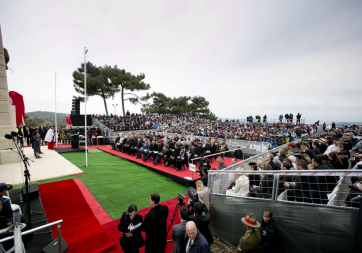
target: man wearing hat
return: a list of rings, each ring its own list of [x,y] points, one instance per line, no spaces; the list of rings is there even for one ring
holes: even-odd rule
[[[2,203],[2,208],[0,214],[0,216],[5,216],[9,220],[12,222],[13,220],[13,211],[11,207],[11,204],[9,199],[4,197],[5,196],[7,196],[7,191],[11,189],[12,189],[12,185],[9,185],[4,183],[0,183],[0,200]],[[25,216],[22,214],[20,214],[21,223],[25,223]]]
[[[259,231],[260,230],[255,230],[255,228],[259,228],[260,224],[256,219],[253,213],[250,213],[246,215],[246,217],[241,218],[241,220],[245,225],[246,231],[245,235],[241,238],[239,245],[236,251],[236,253],[240,253],[251,252],[251,253],[256,252],[261,241],[261,235]]]

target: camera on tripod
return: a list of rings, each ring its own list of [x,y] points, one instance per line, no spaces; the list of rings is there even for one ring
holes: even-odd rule
[[[189,198],[180,193],[178,193],[178,200],[179,206],[180,204],[183,208],[185,206],[184,201],[182,200],[187,199]]]

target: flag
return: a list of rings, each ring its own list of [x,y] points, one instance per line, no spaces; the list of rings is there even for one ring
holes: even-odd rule
[[[10,105],[14,105],[16,109],[16,125],[18,125],[25,122],[25,107],[22,95],[14,91],[10,91],[9,94],[9,103]]]

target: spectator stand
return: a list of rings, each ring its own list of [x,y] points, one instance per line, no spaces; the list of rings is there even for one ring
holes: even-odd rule
[[[256,162],[259,160],[263,159],[265,160],[268,154],[270,154],[274,152],[278,153],[282,150],[287,147],[289,143],[283,145],[282,145],[270,150],[260,153],[260,152],[257,154],[244,160],[241,162],[237,163],[234,165],[230,166],[223,170],[234,170],[237,168],[241,168],[244,170],[248,170],[249,164],[251,162]],[[296,143],[300,140],[296,140],[296,141],[290,143]],[[259,142],[258,142],[259,144],[261,143]]]
[[[345,206],[346,199],[338,201],[340,195],[348,196],[349,191],[347,178],[362,178],[362,171],[354,170],[298,170],[278,171],[220,170],[210,170],[208,177],[208,184],[211,194],[211,201],[213,205],[214,215],[209,228],[219,237],[237,246],[241,236],[245,233],[240,225],[240,218],[251,212],[256,215],[257,220],[261,221],[262,210],[269,207],[274,213],[274,218],[277,224],[279,252],[349,252],[353,244],[353,236],[356,226],[359,209],[354,207]],[[237,175],[266,177],[266,175],[272,178],[271,183],[255,197],[251,193],[239,196],[227,195],[226,189],[232,181],[236,179]],[[281,178],[288,176],[308,178],[308,189],[304,188],[300,189],[300,197],[292,199],[288,191],[293,189],[280,189]],[[322,185],[330,185],[329,180],[322,182],[311,179],[317,177],[321,179],[337,178],[333,192],[324,191]],[[348,191],[343,191],[344,187],[348,187]]]

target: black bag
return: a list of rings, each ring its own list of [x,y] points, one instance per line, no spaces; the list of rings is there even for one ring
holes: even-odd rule
[[[188,192],[189,197],[192,203],[194,203],[198,202],[199,196],[198,198],[198,194],[195,188],[191,187],[189,187]]]

